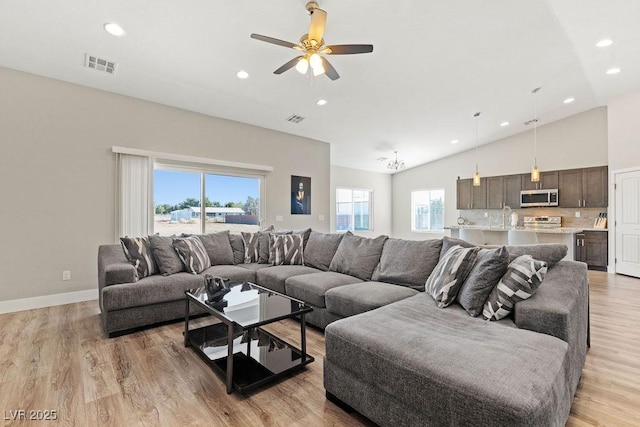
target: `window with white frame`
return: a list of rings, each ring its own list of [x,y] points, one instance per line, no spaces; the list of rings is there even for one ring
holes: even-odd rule
[[[336,231],[370,231],[373,229],[372,215],[372,199],[373,193],[371,190],[351,189],[338,188],[336,191]]]
[[[444,189],[432,189],[428,190],[416,190],[411,192],[411,227],[412,231],[422,232],[435,231],[443,231],[444,227]]]

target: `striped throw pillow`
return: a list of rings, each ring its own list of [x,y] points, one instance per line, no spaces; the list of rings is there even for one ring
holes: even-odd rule
[[[500,280],[489,296],[483,307],[483,317],[488,320],[499,320],[505,317],[512,312],[515,304],[532,296],[541,284],[548,269],[547,262],[536,260],[529,255],[522,255],[510,263],[507,272]]]
[[[210,259],[204,245],[198,236],[190,236],[192,237],[178,238],[173,238],[173,245],[185,266],[187,271],[193,274],[197,274],[205,270],[211,266]]]
[[[123,249],[128,260],[136,269],[137,280],[148,276],[156,274],[158,269],[153,257],[148,236],[132,238],[125,236],[120,239]]]
[[[244,241],[244,263],[257,263],[259,259],[259,247],[260,233],[256,232],[255,233],[247,232],[241,232],[243,243]]]
[[[275,234],[270,234],[269,257],[269,264],[274,265],[304,265],[303,248],[303,243],[304,239],[302,234],[289,234],[285,235]]]
[[[425,287],[426,292],[432,296],[437,303],[438,307],[443,308],[451,304],[455,300],[459,290],[471,271],[477,258],[477,255],[480,248],[476,247],[468,248],[464,248],[459,245],[455,245],[448,250],[442,257],[428,278]]]

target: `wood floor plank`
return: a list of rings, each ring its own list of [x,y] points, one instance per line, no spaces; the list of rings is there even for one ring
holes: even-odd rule
[[[183,346],[181,322],[161,326],[112,339],[106,338],[101,328],[97,301],[80,303],[0,315],[0,410],[59,410],[58,420],[55,425],[134,426],[181,425],[202,426],[370,426],[374,424],[357,413],[348,413],[325,399],[323,384],[324,337],[322,331],[310,327],[307,332],[308,353],[316,359],[304,371],[246,394],[227,394],[223,379],[204,364],[194,351]],[[640,426],[640,279],[589,271],[591,306],[591,345],[567,426]],[[289,320],[268,326],[270,331],[296,345],[300,343],[299,322]],[[30,425],[29,423],[4,420],[4,425]]]

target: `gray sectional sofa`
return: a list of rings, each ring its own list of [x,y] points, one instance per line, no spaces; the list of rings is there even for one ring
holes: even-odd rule
[[[98,257],[100,300],[104,330],[110,336],[132,328],[184,317],[184,291],[203,285],[203,274],[227,277],[235,281],[251,281],[306,302],[315,309],[307,315],[308,322],[325,330],[324,383],[328,398],[352,408],[381,425],[565,425],[586,356],[588,327],[588,287],[586,265],[562,260],[567,249],[559,245],[541,245],[506,247],[511,259],[528,253],[537,259],[546,259],[550,266],[544,279],[533,296],[514,305],[512,316],[498,321],[488,321],[470,315],[458,302],[442,309],[425,290],[425,283],[447,249],[455,244],[467,247],[473,245],[453,239],[414,241],[381,237],[370,239],[357,236],[311,232],[304,246],[304,265],[276,265],[249,263],[212,266],[198,275],[181,272],[167,276],[155,275],[138,280],[120,245],[100,245]],[[231,244],[238,251],[237,240]]]

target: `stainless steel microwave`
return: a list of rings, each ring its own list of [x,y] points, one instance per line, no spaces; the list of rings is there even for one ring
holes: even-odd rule
[[[549,207],[558,206],[558,189],[540,189],[536,190],[531,190],[521,191],[520,200],[520,208],[531,207]]]

